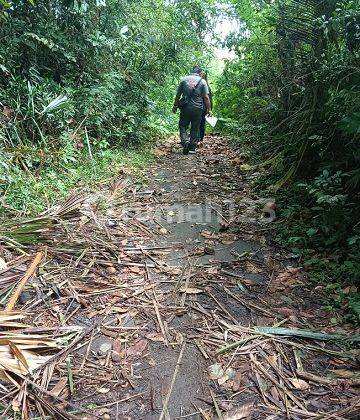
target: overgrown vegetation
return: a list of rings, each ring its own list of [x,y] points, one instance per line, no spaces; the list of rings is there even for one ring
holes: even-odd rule
[[[145,0],[138,2],[127,0],[30,0],[12,1],[0,0],[0,35],[5,41],[0,46],[0,213],[37,213],[78,185],[87,185],[109,178],[125,163],[141,165],[149,158],[142,145],[173,128],[175,119],[169,112],[176,82],[195,62],[208,63],[209,48],[204,40],[214,22],[214,17],[226,10],[213,0]],[[262,174],[256,185],[277,196],[281,218],[278,239],[304,258],[315,279],[323,281],[335,297],[333,305],[345,305],[358,317],[360,300],[355,287],[359,282],[360,232],[359,212],[360,158],[360,6],[357,0],[229,0],[241,28],[240,32],[227,37],[227,46],[235,52],[236,58],[228,62],[222,75],[212,86],[217,86],[216,102],[218,110],[243,151],[247,149],[254,164]]]
[[[163,132],[169,127],[169,111],[175,82],[194,62],[202,60],[206,53],[202,42],[211,9],[208,3],[195,0],[176,1],[149,0],[138,2],[127,0],[60,0],[8,1],[0,0],[0,36],[5,41],[0,44],[0,192],[3,198],[1,210],[36,210],[39,206],[38,200],[44,196],[42,192],[50,187],[49,199],[73,186],[76,179],[86,178],[92,155],[96,165],[109,160],[110,150],[133,147]]]
[[[295,252],[305,257],[306,265],[312,268],[313,277],[324,282],[334,298],[333,305],[348,306],[355,318],[360,316],[360,298],[356,291],[360,275],[360,239],[359,204],[360,168],[360,3],[354,0],[339,1],[333,0],[233,0],[234,7],[243,25],[240,35],[228,37],[228,45],[235,51],[237,58],[228,63],[219,84],[218,109],[225,117],[232,118],[226,129],[236,134],[240,147],[248,147],[252,159],[262,173],[259,185],[277,196],[282,219],[279,229],[279,242],[292,246]],[[284,217],[287,223],[283,226]]]

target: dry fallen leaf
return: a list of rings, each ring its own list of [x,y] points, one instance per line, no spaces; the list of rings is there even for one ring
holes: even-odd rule
[[[222,377],[218,379],[218,384],[221,385],[225,384],[228,380],[233,379],[235,377],[235,373],[234,369],[230,368],[227,368],[223,376]]]
[[[153,151],[153,154],[157,157],[163,157],[169,154],[170,152],[170,150],[169,149],[165,149],[165,148],[161,146],[157,148]]]
[[[3,269],[7,268],[7,265],[5,261],[1,256],[0,258],[0,270],[4,270]]]
[[[276,310],[276,312],[289,318],[290,317],[295,316],[295,311],[293,309],[286,307],[283,307],[279,308],[275,308]]]
[[[109,409],[105,407],[106,408],[101,408],[98,410],[96,412],[97,415],[102,416],[103,420],[104,419],[106,418],[104,416],[108,415],[110,411]],[[111,417],[106,417],[109,418]]]
[[[228,412],[223,415],[223,420],[234,420],[247,419],[251,419],[254,406],[254,403],[250,402],[251,403],[247,403]]]
[[[245,264],[246,270],[247,272],[254,273],[262,273],[263,270],[258,267],[254,264],[248,261],[247,260]]]
[[[190,288],[180,289],[179,291],[180,293],[195,294],[203,293],[204,291],[201,289],[194,288],[188,287]]]
[[[273,354],[268,356],[269,360],[274,364],[272,365],[277,365],[278,357],[278,355],[277,354]]]
[[[218,237],[218,235],[214,232],[212,232],[205,230],[200,233],[201,235],[202,236],[207,239],[217,239]]]
[[[132,266],[128,267],[129,271],[133,273],[138,274],[142,272],[142,268],[138,266]]]
[[[360,373],[357,369],[357,371],[352,371],[344,369],[336,369],[331,371],[336,377],[341,378],[346,378],[344,379],[359,377]]]
[[[305,381],[301,379],[297,378],[289,378],[289,380],[293,386],[297,389],[301,390],[305,390],[309,388],[309,384]]]
[[[164,342],[164,338],[162,334],[154,332],[155,333],[150,333],[146,335],[146,338],[150,340],[150,341],[157,342]]]
[[[272,386],[270,390],[270,393],[272,397],[275,401],[280,401],[280,398],[278,389],[274,386]]]
[[[55,396],[58,397],[67,385],[68,379],[67,377],[63,377],[58,381],[52,389],[51,388],[50,394]]]
[[[113,312],[120,313],[120,314],[128,312],[129,308],[119,307],[115,306],[111,308],[111,312]]]
[[[103,388],[99,388],[98,391],[99,393],[104,394],[108,393],[110,390],[110,388],[102,387]]]
[[[239,391],[242,385],[243,375],[243,373],[239,371],[237,371],[233,380],[233,385],[232,387],[234,392],[235,392]]]
[[[284,290],[287,288],[293,288],[300,281],[299,277],[299,273],[301,269],[302,268],[288,268],[287,270],[281,273],[274,279],[270,285],[269,290],[270,292],[274,292]]]
[[[165,266],[160,267],[156,267],[157,271],[161,271],[163,273],[171,275],[178,275],[182,273],[181,269],[177,267],[169,266],[163,265]]]
[[[123,355],[122,348],[122,346],[120,340],[113,340],[112,347],[112,360],[115,362],[120,362]]]
[[[142,339],[140,340],[132,346],[130,346],[127,350],[127,355],[129,356],[136,355],[140,355],[146,348],[148,343],[147,340]]]
[[[116,268],[114,266],[110,266],[106,268],[106,272],[109,274],[113,274],[117,272]]]

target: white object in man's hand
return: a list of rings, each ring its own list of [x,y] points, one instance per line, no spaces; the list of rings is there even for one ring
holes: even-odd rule
[[[211,116],[209,115],[205,117],[206,120],[208,124],[212,126],[213,127],[215,127],[217,123],[218,119],[217,117]]]

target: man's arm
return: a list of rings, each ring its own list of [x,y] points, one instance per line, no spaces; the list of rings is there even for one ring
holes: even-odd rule
[[[181,81],[178,87],[174,102],[173,109],[173,113],[176,113],[178,108],[179,108],[179,101],[182,94],[182,83]]]
[[[173,113],[176,113],[178,108],[179,108],[179,102],[181,95],[182,94],[178,92],[175,97],[173,108]]]
[[[211,104],[210,99],[208,94],[204,95],[203,97],[205,105],[206,115],[211,114]]]
[[[203,99],[205,106],[205,110],[207,115],[211,114],[211,103],[209,95],[209,90],[207,82],[204,79],[202,82],[202,93]]]

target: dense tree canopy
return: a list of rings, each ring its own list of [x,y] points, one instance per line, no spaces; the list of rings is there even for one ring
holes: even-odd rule
[[[6,108],[9,125],[2,129],[2,137],[8,145],[29,141],[33,144],[63,132],[65,127],[73,128],[86,117],[83,125],[87,126],[91,136],[104,139],[127,140],[141,137],[140,127],[147,118],[147,111],[151,101],[149,93],[154,85],[164,86],[171,75],[175,77],[203,54],[200,44],[205,26],[205,9],[200,2],[166,2],[158,0],[137,2],[129,1],[38,1],[33,2],[17,1],[1,10],[1,37],[7,41],[0,46],[1,71],[0,75],[1,93],[0,99],[2,106]],[[46,117],[46,124],[41,124]]]
[[[77,163],[87,146],[104,151],[111,147],[138,143],[161,132],[171,120],[168,111],[176,82],[194,63],[203,61],[209,52],[204,46],[203,37],[209,29],[212,1],[205,2],[196,0],[178,1],[151,0],[135,2],[128,0],[55,0],[17,1],[2,1],[0,7],[0,33],[2,41],[0,49],[0,190],[8,193],[7,206],[24,208],[24,188],[19,192],[24,172],[37,174],[53,165],[68,166],[70,162]],[[19,203],[14,203],[17,196]]]
[[[228,45],[236,52],[236,59],[228,62],[219,84],[218,101],[219,112],[231,119],[227,128],[238,137],[241,147],[248,147],[253,161],[264,175],[261,179],[261,188],[267,187],[272,194],[283,195],[283,206],[287,201],[287,210],[282,213],[288,220],[288,228],[285,232],[286,242],[298,252],[321,250],[327,255],[320,263],[325,267],[332,267],[332,274],[340,283],[344,281],[359,281],[360,273],[359,257],[360,247],[359,203],[360,193],[360,69],[360,5],[358,1],[288,0],[269,1],[243,0],[233,0],[234,7],[243,24],[244,30],[228,39]]]

